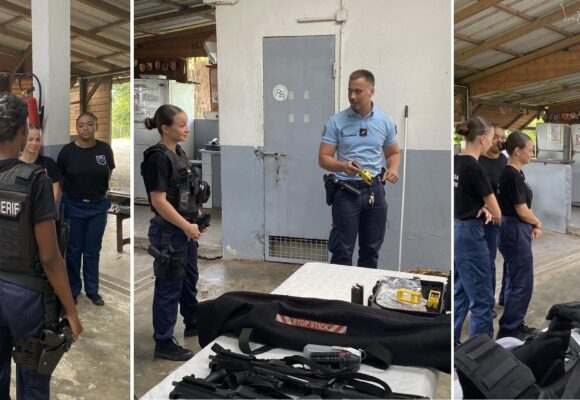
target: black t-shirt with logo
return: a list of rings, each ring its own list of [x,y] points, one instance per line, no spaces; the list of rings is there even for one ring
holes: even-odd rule
[[[34,164],[41,166],[44,168],[49,178],[55,183],[62,181],[62,177],[59,169],[56,162],[52,158],[41,155],[40,154]]]
[[[507,164],[507,157],[503,153],[499,153],[498,159],[489,158],[484,155],[479,157],[479,164],[483,167],[484,171],[490,182],[497,199],[498,193],[498,188],[500,176],[504,168]]]
[[[502,215],[516,217],[518,216],[514,205],[521,204],[527,204],[528,208],[531,208],[533,194],[531,189],[525,181],[525,176],[523,171],[519,171],[511,165],[507,165],[504,169],[500,177],[499,186],[499,204],[501,208]]]
[[[467,155],[455,155],[454,160],[454,218],[462,220],[471,219],[475,218],[479,210],[484,204],[483,198],[493,193],[491,186],[482,167],[474,157]]]
[[[63,190],[74,197],[81,199],[97,200],[104,198],[109,187],[109,174],[115,167],[114,159],[112,149],[107,143],[97,140],[93,147],[87,148],[80,147],[73,142],[64,146],[60,152],[57,159],[57,164],[64,180]]]
[[[45,173],[39,174],[34,177],[31,194],[32,214],[32,223],[35,224],[50,219],[55,220],[57,219],[57,215],[51,180]],[[4,172],[10,170],[18,164],[24,162],[14,159],[0,160],[0,172]]]

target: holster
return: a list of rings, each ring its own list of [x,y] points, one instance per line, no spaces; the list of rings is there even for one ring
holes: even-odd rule
[[[148,246],[148,253],[154,257],[154,276],[158,279],[164,279],[173,280],[183,278],[185,275],[185,268],[187,261],[185,254],[175,251],[171,245],[171,240],[174,230],[176,229],[175,226],[168,222],[159,215],[155,215],[155,220],[162,226],[160,249],[157,248],[152,245]]]
[[[15,348],[13,355],[15,363],[27,369],[33,370],[44,375],[51,375],[65,352],[69,350],[72,344],[72,333],[67,320],[62,320],[55,330],[44,329],[39,338],[29,337],[19,338],[17,337],[13,338]]]
[[[154,263],[154,276],[158,279],[171,280],[183,278],[185,274],[186,257],[180,254],[175,252],[171,246],[164,250],[160,251],[151,244],[148,249],[149,254],[153,256],[155,260]]]
[[[334,198],[339,187],[335,183],[336,178],[333,174],[329,174],[323,176],[326,195],[326,202],[329,207],[333,204]]]

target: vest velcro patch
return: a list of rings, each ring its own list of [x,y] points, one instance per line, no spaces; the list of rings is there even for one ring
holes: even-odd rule
[[[14,201],[2,199],[0,199],[0,215],[14,218],[18,216],[22,210],[22,202],[18,201]]]
[[[275,319],[279,322],[285,324],[295,326],[301,328],[313,330],[322,331],[340,334],[347,334],[347,326],[340,325],[321,322],[303,319],[296,318],[277,314]]]

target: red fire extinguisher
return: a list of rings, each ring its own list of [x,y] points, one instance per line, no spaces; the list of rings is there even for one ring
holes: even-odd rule
[[[29,90],[26,91],[22,89],[22,77],[26,75],[31,75],[38,82],[40,98],[40,102],[42,102],[42,90],[39,79],[33,74],[21,74],[19,81],[19,85],[21,90],[25,95],[21,98],[26,102],[28,109],[28,118],[29,124],[37,126],[41,128],[43,120],[43,111],[44,107],[37,102],[36,98],[31,95],[35,89],[33,85]]]
[[[40,123],[39,118],[37,100],[33,97],[27,94],[21,98],[26,102],[28,109],[28,120],[30,125],[32,125],[40,127]]]

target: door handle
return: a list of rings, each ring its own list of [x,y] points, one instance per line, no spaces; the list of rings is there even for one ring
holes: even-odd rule
[[[262,149],[258,147],[254,148],[254,152],[257,157],[261,157],[263,158],[267,156],[270,157],[276,157],[274,158],[279,159],[282,157],[286,157],[287,155],[286,153],[272,152],[266,152],[262,151]]]

